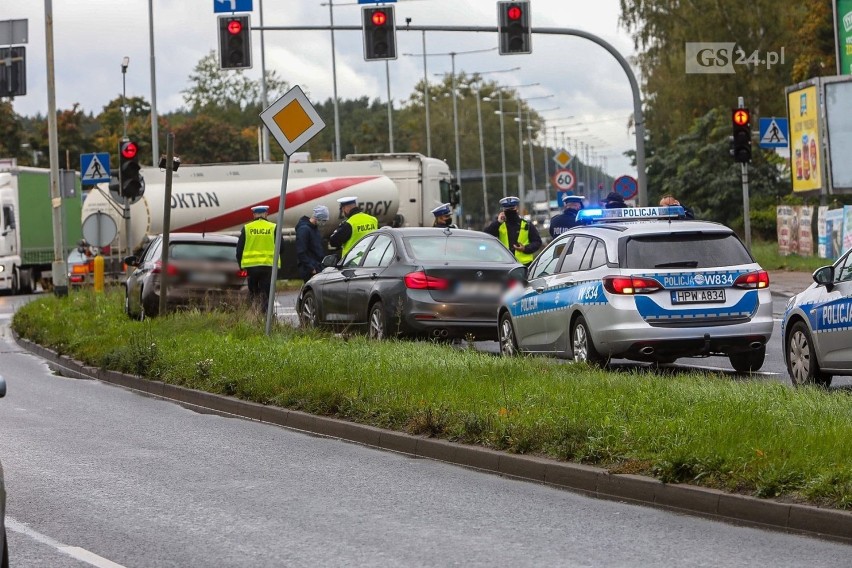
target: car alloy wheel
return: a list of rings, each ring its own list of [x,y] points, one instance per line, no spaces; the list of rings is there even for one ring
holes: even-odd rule
[[[794,386],[803,386],[811,384],[822,386],[829,386],[832,381],[832,377],[821,372],[816,359],[812,338],[806,324],[799,320],[792,327],[788,336],[786,347],[788,373]]]
[[[381,301],[377,301],[370,307],[368,326],[369,324],[368,337],[375,340],[382,340],[386,339],[386,323],[383,305]]]
[[[585,362],[591,364],[596,364],[601,362],[602,358],[593,345],[589,328],[583,316],[578,316],[573,326],[572,339],[573,360],[576,362]]]
[[[504,313],[500,320],[499,331],[499,341],[500,351],[503,356],[511,357],[519,354],[519,349],[510,316],[508,313]]]
[[[318,327],[318,320],[316,298],[313,292],[308,291],[302,300],[299,318],[301,327],[306,328]]]

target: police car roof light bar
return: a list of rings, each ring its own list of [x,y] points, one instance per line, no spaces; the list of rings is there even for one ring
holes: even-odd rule
[[[577,215],[577,220],[581,222],[591,223],[592,222],[614,222],[630,220],[650,220],[673,219],[685,219],[685,209],[681,206],[665,206],[660,207],[617,208],[613,209],[592,208],[580,210]]]

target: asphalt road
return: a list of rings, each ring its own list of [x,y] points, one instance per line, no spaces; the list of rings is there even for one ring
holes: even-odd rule
[[[612,501],[603,501],[533,483],[517,481],[428,460],[419,459],[250,421],[193,412],[180,406],[95,381],[68,379],[53,374],[41,359],[19,349],[8,337],[8,310],[0,310],[0,367],[9,384],[9,395],[0,402],[0,448],[9,496],[7,519],[12,566],[143,566],[510,566],[822,566],[848,566],[850,546],[812,538],[733,525]]]

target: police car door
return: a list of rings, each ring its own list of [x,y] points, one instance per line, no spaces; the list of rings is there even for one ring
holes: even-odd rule
[[[819,361],[823,366],[838,369],[852,369],[852,251],[841,260],[835,264],[834,279],[831,292],[826,294],[828,301],[817,306],[815,315],[817,324],[815,338],[822,356]]]
[[[579,235],[574,237],[564,253],[563,257],[554,274],[547,279],[547,289],[543,295],[548,309],[542,315],[542,324],[545,328],[547,351],[554,351],[558,340],[568,327],[572,309],[578,302],[579,284],[583,282],[583,274],[580,268],[593,240],[590,236]]]
[[[517,309],[512,308],[513,322],[519,346],[523,351],[542,351],[547,349],[547,332],[543,320],[545,313],[550,307],[548,303],[549,296],[545,293],[548,289],[550,279],[554,274],[565,251],[574,237],[569,237],[560,241],[555,241],[544,250],[530,266],[528,273],[528,283],[522,295],[517,304]]]
[[[382,275],[390,263],[395,253],[393,240],[388,234],[380,234],[372,242],[364,257],[362,264],[354,270],[354,274],[349,282],[348,295],[348,311],[357,323],[367,322],[368,316],[368,304],[372,291],[377,287],[381,287],[382,281]],[[389,298],[382,297],[387,302]]]

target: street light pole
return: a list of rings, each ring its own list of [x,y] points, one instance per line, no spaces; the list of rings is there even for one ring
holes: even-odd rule
[[[268,95],[266,79],[265,51],[264,26],[264,21],[263,0],[259,0],[260,39],[261,53],[261,92],[263,109],[268,108]],[[270,161],[269,132],[265,124],[261,124],[261,161],[266,162]],[[333,44],[333,31],[332,33],[332,46]]]
[[[431,135],[429,99],[429,93],[427,67],[426,34],[425,29],[422,33],[422,49],[423,57],[424,79],[424,99],[426,119],[426,135],[427,155],[431,157],[432,156],[431,143]]]
[[[149,29],[150,51],[151,97],[151,109],[152,155],[152,165],[157,166],[159,158],[158,133],[158,121],[156,91],[155,51],[153,19],[153,0],[149,0]]]
[[[463,195],[460,172],[460,149],[458,123],[458,112],[456,86],[455,59],[456,53],[451,51],[451,64],[452,80],[451,84],[452,90],[453,117],[456,167],[456,182],[459,187],[459,208],[462,214],[466,215],[463,204]]]
[[[340,161],[341,157],[340,143],[340,126],[338,100],[336,65],[335,42],[333,11],[333,0],[329,0],[329,4],[331,31],[332,72],[333,78],[333,105],[335,128],[335,149],[334,156],[336,161]]]
[[[476,100],[478,123],[479,138],[482,180],[483,204],[484,219],[486,223],[490,217],[488,209],[487,188],[485,164],[485,158],[483,134],[483,128],[481,108],[480,86],[477,84],[475,92],[476,92]]]
[[[390,153],[394,153],[393,124],[392,110],[391,87],[389,69],[389,61],[385,59],[386,73],[387,91],[388,101],[387,105],[388,119],[389,150]]]
[[[127,116],[125,98],[126,100],[126,72],[129,65],[129,57],[125,56],[122,60],[121,66],[123,87],[122,92],[122,100],[121,104],[122,108],[123,124],[123,139],[127,139]]]

